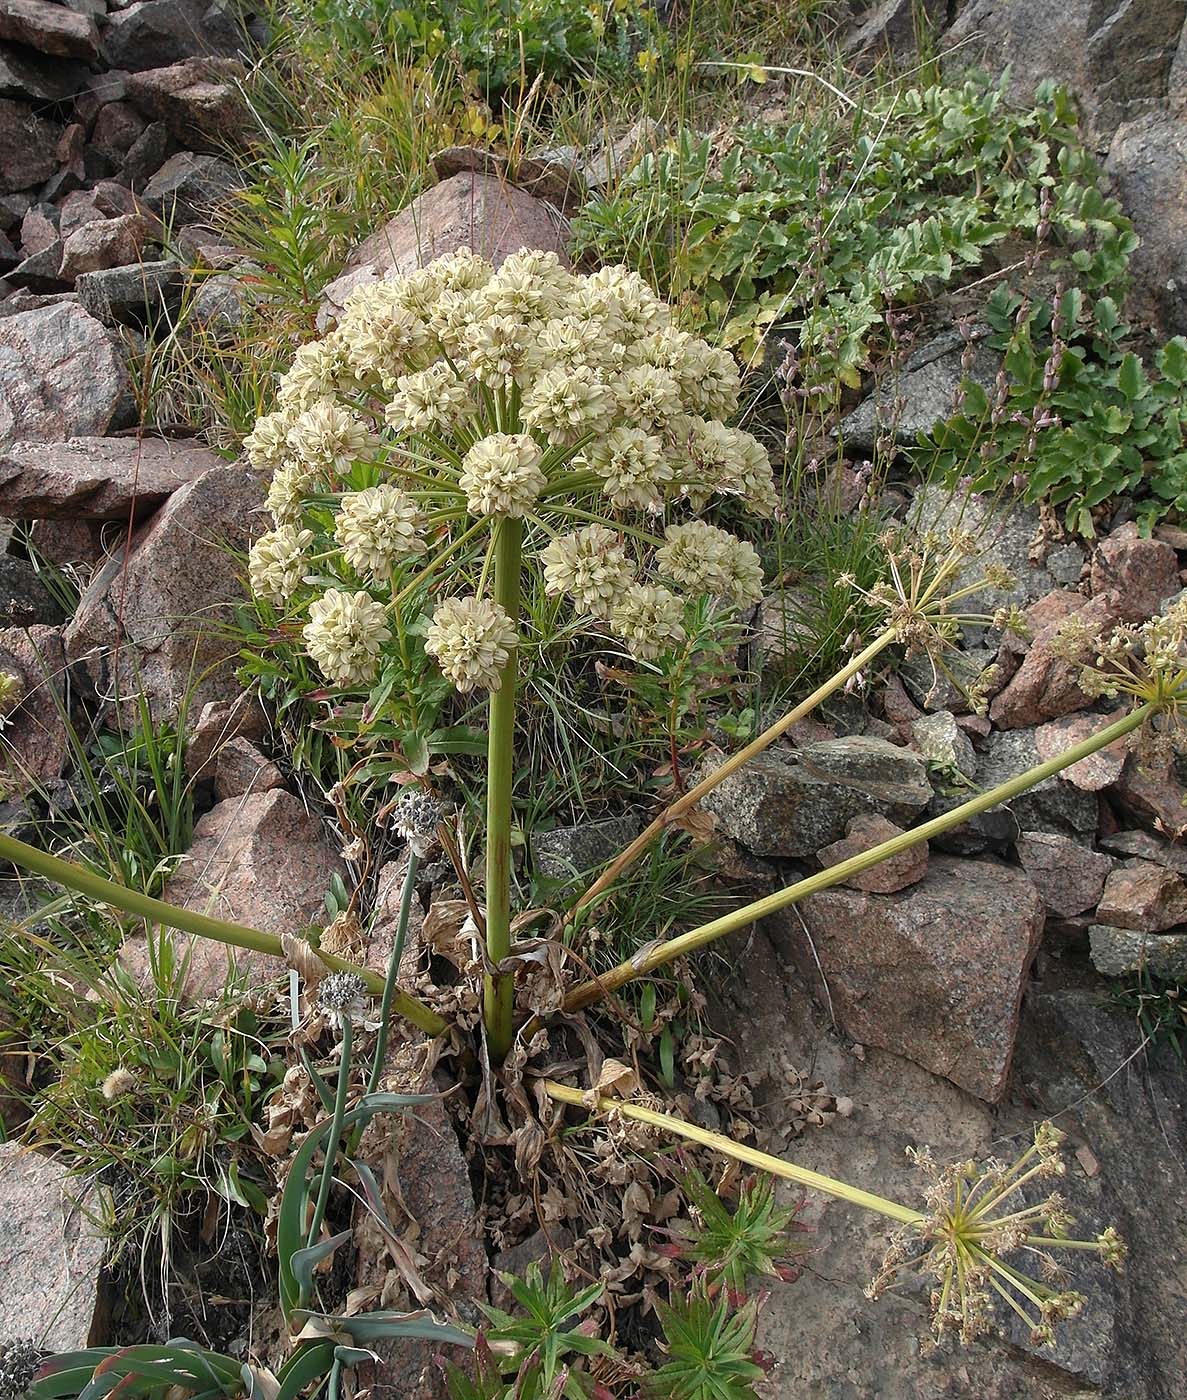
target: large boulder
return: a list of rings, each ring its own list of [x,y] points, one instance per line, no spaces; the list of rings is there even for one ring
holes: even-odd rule
[[[933,855],[925,879],[896,894],[880,895],[836,887],[812,896],[766,921],[770,937],[830,1010],[840,1027],[856,1040],[901,1054],[992,1103],[1001,1098],[1007,1086],[1023,990],[1044,924],[1043,901],[1026,875],[1011,866]]]
[[[0,783],[6,796],[27,792],[32,788],[58,778],[62,774],[70,748],[65,722],[69,704],[68,674],[60,629],[40,624],[27,627],[10,627],[0,630],[0,673],[16,679],[15,696],[10,700],[0,744]]]
[[[1130,299],[1135,315],[1160,325],[1169,334],[1187,333],[1187,251],[1180,233],[1187,218],[1187,127],[1182,116],[1152,111],[1123,124],[1114,135],[1106,164],[1141,242],[1132,259],[1133,289]],[[1182,76],[1187,84],[1187,68]]]
[[[64,58],[75,58],[91,61],[97,58],[99,49],[98,27],[92,15],[78,12],[73,7],[44,0],[0,0],[0,38],[27,46],[41,54]]]
[[[334,874],[347,875],[321,824],[307,813],[300,800],[283,790],[274,789],[221,801],[196,824],[191,850],[167,885],[165,897],[170,903],[278,935],[302,933],[311,923],[325,921],[324,897]],[[233,965],[250,986],[268,985],[284,972],[283,960],[179,933],[161,932],[188,961],[183,991],[196,1000],[220,995]],[[142,933],[131,936],[121,949],[121,960],[141,981],[152,978],[146,936]]]
[[[127,84],[128,101],[150,120],[162,122],[172,136],[192,149],[220,152],[230,146],[246,144],[250,137],[254,124],[242,88],[246,70],[237,60],[226,58],[190,58],[166,67],[131,74]]]
[[[56,149],[62,133],[61,126],[39,115],[26,103],[0,99],[0,195],[31,189],[49,179],[58,168]]]
[[[31,1151],[16,1143],[0,1143],[0,1212],[5,1228],[0,1234],[0,1343],[33,1340],[49,1350],[72,1351],[103,1340],[98,1334],[101,1274],[107,1248],[96,1198],[79,1179],[72,1176],[68,1165]]]
[[[84,664],[98,692],[133,722],[139,697],[145,698],[158,722],[175,722],[186,702],[195,715],[209,701],[233,699],[239,689],[234,677],[235,644],[219,634],[218,623],[229,621],[231,604],[241,596],[239,567],[231,551],[247,548],[254,514],[262,504],[265,486],[256,474],[238,467],[219,465],[176,491],[162,510],[94,575],[64,636],[69,659]]]
[[[770,748],[724,780],[702,800],[702,806],[716,817],[719,827],[753,855],[793,859],[809,857],[845,836],[849,822],[857,815],[875,813],[904,826],[925,808],[933,795],[923,761],[915,754],[876,737],[854,736],[817,742],[798,750],[782,747]]]
[[[222,464],[217,455],[191,440],[173,440],[153,437],[133,438],[78,437],[66,442],[45,443],[23,442],[0,454],[0,516],[18,520],[57,518],[103,520],[141,519],[159,508],[176,490]]]
[[[124,358],[109,332],[79,306],[65,301],[0,318],[0,451],[18,441],[58,442],[81,435],[101,435],[111,429],[129,386]]]
[[[464,171],[426,190],[386,225],[369,236],[348,259],[340,276],[326,287],[319,319],[324,324],[339,315],[349,294],[359,285],[422,266],[434,259],[468,246],[498,266],[512,253],[526,248],[554,251],[567,263],[564,241],[546,206],[532,195],[490,176]]]

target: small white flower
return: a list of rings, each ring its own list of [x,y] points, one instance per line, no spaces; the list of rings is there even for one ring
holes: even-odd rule
[[[388,579],[395,563],[403,558],[424,553],[426,546],[420,535],[422,523],[417,505],[405,492],[390,484],[383,484],[344,495],[335,528],[335,536],[341,546],[344,560],[356,572],[382,581]]]
[[[494,515],[520,518],[530,510],[547,481],[540,467],[541,450],[530,436],[496,433],[479,440],[465,456],[459,484],[466,496],[469,510],[476,515]]]
[[[633,569],[617,534],[605,526],[595,524],[554,540],[541,552],[546,590],[551,595],[568,594],[579,611],[601,619],[609,618],[613,607],[634,580]]]
[[[310,342],[298,348],[289,369],[281,378],[278,397],[281,404],[294,414],[306,410],[319,401],[332,397],[338,389],[346,370],[342,349],[336,338],[332,335],[322,340]]]
[[[678,384],[672,374],[664,369],[645,364],[629,368],[614,381],[614,390],[617,397],[620,413],[627,422],[652,430],[662,427],[681,412],[683,407]]]
[[[281,467],[290,454],[288,434],[297,416],[297,412],[288,408],[259,417],[250,433],[244,438],[243,447],[250,465],[257,470],[276,470]]]
[[[367,987],[362,977],[352,972],[337,972],[329,975],[318,986],[317,1003],[330,1025],[340,1032],[345,1022],[358,1023],[363,1019],[367,1005]]]
[[[529,342],[528,328],[521,319],[512,316],[492,315],[487,314],[471,320],[464,328],[462,342],[470,368],[479,380],[494,387],[510,385],[520,368]]]
[[[684,640],[685,632],[682,624],[683,602],[662,586],[635,584],[627,589],[611,612],[611,631],[623,641],[631,655],[639,660],[654,660]]]
[[[582,461],[604,479],[604,490],[616,509],[634,508],[658,512],[662,507],[664,491],[673,480],[673,469],[660,439],[637,427],[621,426],[614,428],[590,444],[582,453]]]
[[[476,597],[449,598],[436,607],[425,640],[425,650],[437,659],[442,671],[463,694],[480,687],[492,691],[497,690],[516,641],[516,629],[510,617],[499,605]]]
[[[305,498],[313,473],[313,468],[300,460],[291,460],[278,467],[269,486],[266,498],[266,504],[278,527],[297,526],[300,520]]]
[[[556,445],[570,445],[586,434],[603,432],[608,427],[616,404],[608,387],[588,364],[569,367],[556,367],[546,370],[535,378],[524,394],[522,416],[528,426],[544,434]]]
[[[252,545],[249,555],[249,582],[253,594],[279,605],[286,604],[300,585],[307,567],[306,552],[313,539],[312,531],[286,525],[263,535]]]
[[[374,679],[382,646],[392,638],[387,624],[385,608],[364,591],[349,593],[331,588],[310,606],[309,621],[302,631],[309,654],[328,679],[342,686],[368,686]]]
[[[288,433],[289,446],[296,457],[314,469],[345,471],[357,460],[368,457],[374,453],[377,443],[367,424],[353,413],[333,400],[321,400],[298,416]]]
[[[476,406],[466,387],[446,361],[441,360],[423,370],[401,376],[396,380],[394,396],[385,409],[385,420],[396,431],[448,433],[475,414]]]

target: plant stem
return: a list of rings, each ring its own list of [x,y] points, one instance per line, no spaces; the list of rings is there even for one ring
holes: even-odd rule
[[[1156,708],[1147,703],[1113,724],[1032,769],[938,817],[799,882],[669,940],[652,943],[599,978],[582,983],[565,998],[562,1010],[572,1013],[665,964],[853,876],[957,826],[970,817],[1015,798],[1031,787],[1136,730]]]
[[[512,787],[513,783],[518,650],[514,646],[503,670],[499,688],[492,693],[489,704],[487,823],[485,887],[486,893],[486,942],[489,961],[495,966],[510,953]],[[504,516],[498,523],[493,572],[493,599],[506,612],[519,631],[522,521]],[[491,1055],[501,1063],[513,1039],[513,977],[488,971],[484,985],[484,1019]]]
[[[410,843],[408,847],[408,864],[402,888],[397,924],[382,993],[379,1024],[374,1049],[374,1058],[368,1079],[366,1092],[370,1094],[377,1091],[385,1058],[392,1002],[396,992],[396,984],[405,943],[420,857]]]
[[[351,1067],[353,1032],[349,1009],[342,1017],[342,1036],[340,1046],[340,1061],[331,1128],[324,1148],[324,1160],[317,1198],[306,1242],[306,1248],[312,1247],[317,1241],[325,1216],[345,1119]]]
[[[889,628],[849,662],[844,668],[819,687],[803,701],[662,811],[641,834],[622,850],[565,914],[563,927],[567,927],[580,913],[606,891],[639,856],[679,817],[698,804],[705,795],[770,745],[872,662],[898,636],[894,628]]]
[[[279,936],[175,906],[112,882],[81,867],[8,836],[0,834],[0,858],[97,901],[156,923],[235,947],[283,959],[285,955]],[[431,1036],[440,1035],[448,1025],[434,1010],[403,991],[392,993],[391,1009]],[[369,969],[362,968],[321,949],[313,949],[330,970],[358,974],[373,994],[383,994],[386,980]]]
[[[597,1111],[612,1111],[710,1148],[727,1156],[803,1186],[879,1213],[904,1224],[918,1224],[926,1219],[921,1213],[893,1201],[738,1143],[729,1138],[676,1118],[625,1101],[599,1096],[596,1101]],[[557,1102],[588,1108],[587,1096],[582,1091],[547,1079],[542,1086],[546,1094]]]

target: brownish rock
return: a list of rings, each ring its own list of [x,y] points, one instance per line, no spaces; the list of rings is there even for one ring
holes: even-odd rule
[[[1187,922],[1187,882],[1178,874],[1162,865],[1142,860],[1129,860],[1115,868],[1106,881],[1097,912],[1099,922],[1115,927],[1145,932],[1160,932]]]
[[[230,146],[247,144],[254,125],[240,85],[246,73],[238,59],[211,57],[192,57],[165,67],[133,73],[127,79],[127,100],[150,121],[161,121],[173,137],[191,150],[203,150],[218,153]]]
[[[347,875],[321,824],[310,816],[297,798],[279,789],[222,801],[196,823],[191,851],[169,881],[164,897],[171,903],[278,935],[300,933],[311,924],[325,921],[324,896],[333,874]],[[213,941],[164,930],[157,935],[172,940],[179,958],[185,953],[190,959],[184,985],[186,995],[199,1000],[220,994],[233,963],[251,986],[267,985],[283,973],[286,964],[279,958],[225,946]],[[151,976],[145,935],[139,934],[126,939],[119,958],[142,982]]]
[[[1143,827],[1175,840],[1187,835],[1187,790],[1170,765],[1155,769],[1144,768],[1138,755],[1132,753],[1127,759],[1121,776],[1112,791],[1120,808]]]
[[[795,908],[764,921],[769,933],[845,1031],[857,1041],[901,1054],[992,1103],[1005,1093],[1018,1025],[1019,1011],[1027,974],[1042,932],[1044,913],[1041,897],[1027,876],[1013,867],[946,856],[932,856],[926,879],[899,894],[877,895],[835,887],[812,896]]]
[[[70,750],[63,716],[68,714],[69,690],[61,630],[54,627],[38,625],[0,630],[0,671],[18,678],[17,701],[9,713],[0,740],[0,775],[7,795],[28,792],[32,787],[62,774]]]
[[[341,275],[326,287],[319,319],[325,322],[339,315],[351,291],[358,285],[422,266],[438,257],[468,246],[498,266],[512,253],[526,248],[555,251],[567,265],[564,240],[544,204],[531,195],[490,176],[463,171],[424,192],[392,220],[361,243],[347,261]]]
[[[216,454],[190,439],[77,437],[63,443],[18,443],[0,454],[0,515],[21,520],[54,518],[127,521],[130,516],[140,521],[161,506],[176,490],[223,463]]]
[[[260,477],[243,468],[219,465],[182,487],[133,539],[130,550],[121,549],[94,575],[65,634],[67,656],[86,665],[98,691],[132,723],[140,697],[146,698],[158,722],[175,721],[185,703],[195,713],[208,701],[234,699],[240,692],[234,677],[235,647],[217,632],[217,621],[230,619],[230,605],[242,595],[237,563],[231,551],[248,547],[253,514],[263,502],[264,486]]]
[[[242,692],[229,701],[207,702],[201,709],[187,736],[184,760],[187,774],[195,782],[214,777],[218,754],[226,744],[240,736],[257,745],[267,733],[267,720],[257,700],[250,694]]]
[[[57,171],[56,146],[62,131],[61,126],[38,115],[27,104],[0,98],[0,195],[31,189],[49,179]]]
[[[1022,834],[1017,841],[1017,852],[1020,863],[1037,889],[1049,913],[1067,918],[1080,914],[1096,906],[1114,863],[1108,856],[1095,852],[1066,836],[1054,833],[1030,831]]]
[[[925,877],[928,866],[928,848],[925,841],[845,880],[843,884],[854,889],[883,894],[893,893],[916,883]],[[828,868],[903,834],[903,829],[884,817],[870,813],[856,816],[848,823],[846,837],[820,850],[816,856],[823,867]]]
[[[1040,759],[1046,761],[1089,739],[1113,722],[1116,716],[1089,714],[1073,714],[1055,719],[1035,729],[1035,743]],[[1110,786],[1120,778],[1128,751],[1123,738],[1062,770],[1061,777],[1081,790],[1095,792]]]
[[[66,58],[97,59],[99,51],[99,38],[97,25],[93,16],[78,12],[62,4],[51,3],[47,0],[0,0],[0,38],[25,45],[43,54]]]
[[[1091,702],[1078,685],[1076,667],[1053,654],[1051,643],[1060,627],[1074,614],[1096,630],[1103,631],[1113,626],[1120,617],[1113,594],[1087,600],[1077,593],[1061,589],[1039,600],[1028,612],[1033,640],[1018,670],[990,704],[990,716],[995,726],[1004,730],[1028,727],[1086,707]]]
[[[241,735],[224,744],[217,754],[214,781],[215,796],[220,801],[246,794],[264,792],[284,787],[284,778],[278,767],[255,747],[249,739]]]
[[[87,272],[137,263],[155,231],[155,225],[142,215],[129,214],[118,217],[87,222],[64,240],[60,275],[64,281],[70,281]]]
[[[0,1144],[0,1217],[5,1221],[0,1237],[0,1293],[5,1303],[0,1312],[0,1344],[34,1338],[37,1344],[52,1350],[76,1350],[103,1340],[98,1331],[101,1274],[106,1253],[106,1242],[94,1190],[72,1175],[68,1165],[32,1151],[15,1142]]]
[[[1118,621],[1142,622],[1159,611],[1164,600],[1180,591],[1177,556],[1174,549],[1163,540],[1141,537],[1137,524],[1131,521],[1120,526],[1100,542],[1091,562],[1091,587],[1094,595],[1110,594],[1114,601],[1113,610]]]

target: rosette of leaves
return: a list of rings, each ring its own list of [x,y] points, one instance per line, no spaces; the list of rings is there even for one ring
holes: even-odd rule
[[[497,269],[465,249],[412,273],[357,288],[332,332],[300,349],[280,385],[278,410],[260,419],[244,444],[252,465],[273,472],[268,502],[275,524],[251,549],[250,585],[289,635],[299,635],[332,700],[365,698],[373,715],[396,689],[416,682],[407,662],[415,635],[448,682],[462,694],[489,691],[487,905],[488,954],[495,965],[508,954],[511,783],[515,741],[515,698],[523,573],[534,570],[545,592],[569,600],[575,625],[609,635],[629,657],[652,662],[683,642],[687,610],[714,598],[725,611],[749,606],[761,597],[762,569],[751,545],[699,517],[711,502],[729,500],[755,515],[771,514],[777,501],[767,452],[752,435],[722,422],[738,408],[739,374],[732,356],[673,326],[670,310],[635,273],[615,266],[584,277],[564,269],[555,254],[527,251],[511,256]],[[488,1029],[500,1055],[510,1039],[511,987],[495,971],[488,983]],[[430,583],[438,599],[429,614],[422,603]]]

